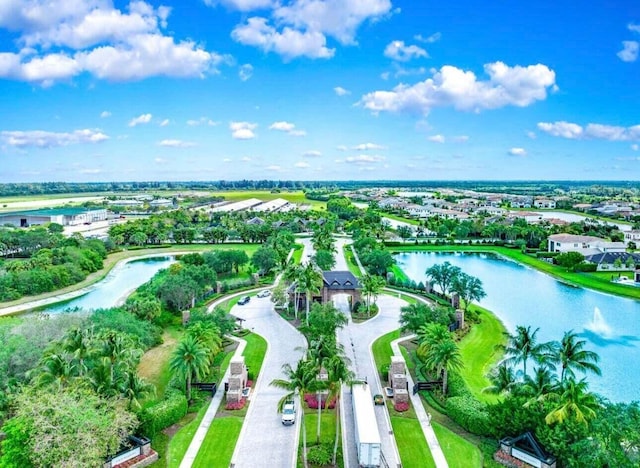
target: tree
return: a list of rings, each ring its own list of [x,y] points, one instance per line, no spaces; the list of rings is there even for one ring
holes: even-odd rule
[[[332,463],[335,467],[336,461],[340,429],[340,416],[339,412],[341,391],[343,382],[348,384],[354,379],[354,373],[348,368],[348,361],[345,357],[336,355],[324,364],[328,374],[329,390],[329,395],[335,396],[336,400],[335,409],[336,407],[336,436],[334,441],[334,445]]]
[[[425,273],[429,279],[440,287],[442,293],[446,295],[449,291],[453,283],[455,277],[457,277],[461,272],[460,268],[451,264],[447,260],[442,264],[436,264],[428,268]]]
[[[335,341],[336,331],[345,326],[348,322],[348,318],[331,303],[324,304],[314,303],[311,308],[308,321],[308,325],[304,325],[301,330],[307,337],[310,342],[322,336],[327,336]]]
[[[322,249],[316,251],[313,260],[316,264],[321,270],[326,271],[333,269],[336,263],[334,255],[331,251]]]
[[[263,245],[254,253],[251,259],[251,264],[255,266],[259,270],[265,274],[267,274],[272,270],[278,265],[278,254],[276,250],[272,248]]]
[[[302,265],[290,263],[286,268],[283,274],[283,278],[291,284],[295,284],[294,288],[294,315],[297,320],[298,316],[299,298],[299,293],[298,282],[303,270]]]
[[[486,293],[483,288],[481,280],[477,278],[462,272],[454,277],[451,287],[451,291],[457,293],[464,304],[465,313],[473,301],[478,301],[485,297]]]
[[[191,384],[193,378],[199,379],[204,376],[210,363],[207,348],[192,336],[186,336],[178,345],[171,357],[170,364],[170,370],[186,383],[186,394],[187,400],[191,400]]]
[[[488,377],[491,382],[491,385],[482,389],[483,392],[497,395],[501,394],[510,393],[516,385],[516,379],[512,368],[503,363],[494,369]]]
[[[86,389],[75,387],[62,389],[50,388],[24,391],[16,397],[15,416],[5,426],[7,437],[3,442],[3,457],[0,461],[3,466],[30,466],[22,464],[27,458],[32,466],[56,466],[61,467],[84,466],[103,466],[105,456],[116,454],[122,443],[138,424],[136,416],[125,410],[118,401],[100,397]],[[22,430],[26,431],[29,437],[25,441],[25,434]],[[23,443],[21,454],[18,443]],[[4,450],[8,446],[10,451]]]
[[[406,225],[401,225],[397,227],[396,231],[398,236],[404,241],[409,238],[413,235],[413,231],[411,227]]]
[[[402,307],[399,320],[403,331],[408,331],[416,334],[420,328],[428,323],[438,323],[444,325],[449,325],[454,319],[455,313],[451,307],[439,305],[432,306],[422,303],[415,303]]]
[[[447,394],[448,372],[460,370],[464,365],[457,345],[450,335],[449,338],[429,345],[426,352],[424,362],[427,367],[432,369],[436,369],[438,374],[442,373],[443,383],[443,395],[446,396]]]
[[[579,264],[583,262],[585,258],[584,255],[578,252],[565,252],[556,256],[555,260],[557,264],[564,267],[568,270],[572,269]]]
[[[312,298],[312,294],[319,292],[321,287],[323,278],[322,275],[315,267],[312,263],[308,263],[301,271],[297,285],[305,293],[306,301],[305,299],[306,311],[306,324],[309,325],[309,317],[310,305]]]
[[[360,258],[363,264],[372,275],[385,276],[389,268],[395,264],[395,260],[387,250],[375,249],[361,254]]]
[[[273,302],[275,308],[277,309],[286,307],[289,298],[287,293],[285,284],[283,282],[279,282],[271,291],[271,302]]]
[[[601,406],[596,396],[592,393],[588,392],[588,383],[583,379],[577,382],[572,377],[563,383],[560,388],[561,393],[557,394],[550,394],[558,404],[555,408],[546,415],[545,422],[550,425],[554,423],[563,423],[568,419],[572,419],[587,426],[589,421],[596,416],[596,412]]]
[[[545,354],[549,349],[549,344],[537,342],[538,327],[531,333],[531,327],[517,326],[515,335],[508,335],[507,342],[505,349],[505,354],[507,357],[505,361],[506,365],[513,365],[523,362],[523,376],[527,376],[527,363],[529,359],[533,359],[537,362],[541,362]]]
[[[362,291],[366,297],[367,311],[367,315],[370,316],[370,309],[371,297],[377,297],[377,296],[386,284],[385,280],[381,277],[367,274],[361,278],[360,283],[361,281]]]
[[[560,382],[563,383],[566,377],[575,377],[575,370],[584,373],[591,372],[597,375],[601,375],[601,370],[597,364],[599,361],[599,355],[593,351],[585,350],[586,340],[579,340],[577,334],[572,331],[565,332],[560,342],[555,342],[551,344],[551,352],[549,355],[549,361],[561,367]]]

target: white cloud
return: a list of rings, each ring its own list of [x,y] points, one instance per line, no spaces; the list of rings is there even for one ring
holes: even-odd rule
[[[326,37],[319,32],[307,30],[303,32],[285,26],[281,32],[267,24],[267,19],[259,17],[248,18],[247,23],[235,26],[231,34],[233,39],[242,44],[258,47],[266,52],[274,52],[280,55],[287,61],[297,57],[320,58],[330,58],[335,54],[335,49],[326,48]]]
[[[460,136],[456,136],[452,139],[456,142],[463,143],[468,141],[469,140],[469,136],[465,135],[458,135]]]
[[[184,148],[191,147],[195,146],[195,143],[176,139],[166,139],[164,140],[163,140],[158,143],[159,145],[164,147],[179,148]]]
[[[345,158],[345,162],[359,164],[364,164],[375,163],[383,161],[384,157],[378,155],[363,154],[355,156],[350,156]]]
[[[311,150],[304,152],[302,155],[305,157],[319,157],[323,154],[319,151],[315,150]]]
[[[167,159],[159,157],[155,157],[157,158],[154,158],[154,162],[156,162],[158,164],[165,164],[169,161]]]
[[[225,158],[224,157],[223,162],[227,163],[232,161],[232,159],[230,158]]]
[[[148,113],[146,114],[142,114],[139,116],[132,119],[128,124],[129,127],[134,127],[140,124],[146,124],[150,122],[152,118],[152,114]]]
[[[638,151],[640,147],[638,144],[633,144],[632,143],[631,148],[633,151]]]
[[[525,107],[538,100],[546,99],[548,88],[555,86],[555,73],[542,63],[525,67],[519,66],[510,67],[501,62],[497,62],[484,65],[485,72],[490,76],[487,81],[479,81],[473,72],[462,70],[452,66],[443,66],[440,70],[433,73],[433,77],[411,86],[400,84],[390,91],[374,91],[363,96],[359,104],[375,113],[383,111],[394,112],[405,112],[427,115],[432,108],[451,106],[459,110],[475,111],[498,108],[510,105]]]
[[[111,112],[104,110],[106,111],[101,112],[100,117],[103,118],[107,118],[111,116],[112,114]]]
[[[302,161],[294,164],[294,167],[299,168],[307,168],[311,166],[306,162]]]
[[[107,140],[109,137],[101,131],[97,129],[83,129],[70,132],[52,132],[36,130],[32,131],[4,131],[0,132],[0,136],[5,143],[11,146],[18,147],[33,147],[46,148],[64,146],[79,143],[98,143]]]
[[[215,121],[214,121],[206,117],[201,117],[198,119],[190,119],[186,121],[186,124],[190,126],[197,126],[201,125],[216,126],[220,123]]]
[[[413,45],[405,45],[404,41],[396,40],[387,45],[384,51],[384,55],[387,57],[397,61],[406,62],[416,58],[422,57],[427,58],[428,56],[427,52],[419,46]]]
[[[528,138],[532,139],[536,139],[537,137],[536,133],[532,131],[527,131],[526,134]]]
[[[239,140],[246,140],[255,138],[257,136],[254,132],[258,125],[254,123],[246,122],[231,122],[229,126],[232,133],[232,138]]]
[[[349,148],[345,145],[338,145],[336,149],[340,151],[347,151],[348,149]]]
[[[622,41],[623,49],[616,54],[622,61],[627,62],[633,62],[637,60],[640,47],[640,43],[636,41]]]
[[[444,136],[440,134],[436,134],[436,135],[429,136],[427,139],[432,142],[441,143],[445,143],[445,138]]]
[[[162,120],[159,124],[159,126],[164,127],[170,124],[170,120],[169,119],[166,119]]]
[[[253,66],[250,64],[245,64],[241,66],[240,67],[238,73],[240,80],[244,82],[245,81],[249,80],[253,75]]]
[[[515,148],[511,148],[508,152],[509,155],[516,156],[526,156],[527,154],[526,150],[523,148],[517,147],[513,147]]]
[[[361,151],[376,150],[385,149],[385,147],[381,145],[373,143],[361,143],[351,148],[354,150]]]
[[[204,3],[209,6],[223,5],[223,6],[228,8],[245,12],[260,9],[266,9],[271,8],[274,4],[274,0],[204,0]]]
[[[264,168],[267,169],[265,170],[276,172],[280,172],[282,169],[282,167],[278,165],[270,165]]]
[[[631,23],[627,26],[630,31],[634,31],[635,32],[640,33],[640,25]]]
[[[248,157],[249,156],[245,156],[241,158],[241,161],[244,162],[248,162],[252,161],[252,158]]]
[[[553,136],[571,139],[601,139],[611,141],[635,141],[640,140],[640,124],[634,126],[626,127],[592,123],[587,124],[585,128],[579,124],[564,121],[550,122],[541,122],[537,124],[537,128]]]
[[[270,130],[274,130],[281,131],[293,136],[306,136],[306,131],[295,128],[295,124],[289,122],[283,121],[279,121],[272,123],[269,127]]]
[[[437,32],[427,37],[423,37],[421,34],[414,35],[414,39],[419,42],[426,43],[434,43],[440,40],[441,38],[441,32]]]
[[[351,92],[343,87],[338,86],[333,88],[336,95],[341,96],[343,96],[351,94]]]

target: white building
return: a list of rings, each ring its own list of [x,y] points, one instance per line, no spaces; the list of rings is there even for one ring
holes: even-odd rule
[[[556,234],[548,237],[548,252],[578,252],[586,256],[609,252],[626,252],[626,245],[622,242],[610,242],[598,237],[567,234]]]

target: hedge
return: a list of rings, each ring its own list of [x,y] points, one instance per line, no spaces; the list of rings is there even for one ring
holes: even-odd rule
[[[593,272],[597,271],[597,269],[598,265],[594,263],[584,263],[584,262],[577,265],[573,268],[574,272]]]
[[[180,419],[186,415],[188,407],[188,403],[185,395],[177,390],[169,388],[165,394],[165,398],[153,405],[142,410],[140,415],[141,427],[143,433],[151,437],[165,428],[177,423]]]
[[[466,430],[477,435],[487,435],[489,432],[490,424],[489,415],[487,411],[487,405],[479,401],[470,395],[462,395],[448,398],[446,402],[446,410],[449,417]]]

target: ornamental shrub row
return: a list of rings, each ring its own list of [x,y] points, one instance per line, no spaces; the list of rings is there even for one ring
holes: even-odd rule
[[[446,406],[447,414],[458,424],[471,433],[479,435],[484,435],[488,434],[490,426],[489,416],[486,404],[479,401],[469,394],[466,394],[461,396],[451,397],[446,400]]]
[[[164,399],[142,410],[140,415],[141,427],[143,433],[151,437],[167,427],[177,422],[186,415],[188,406],[186,396],[181,392],[172,388],[168,388]]]

